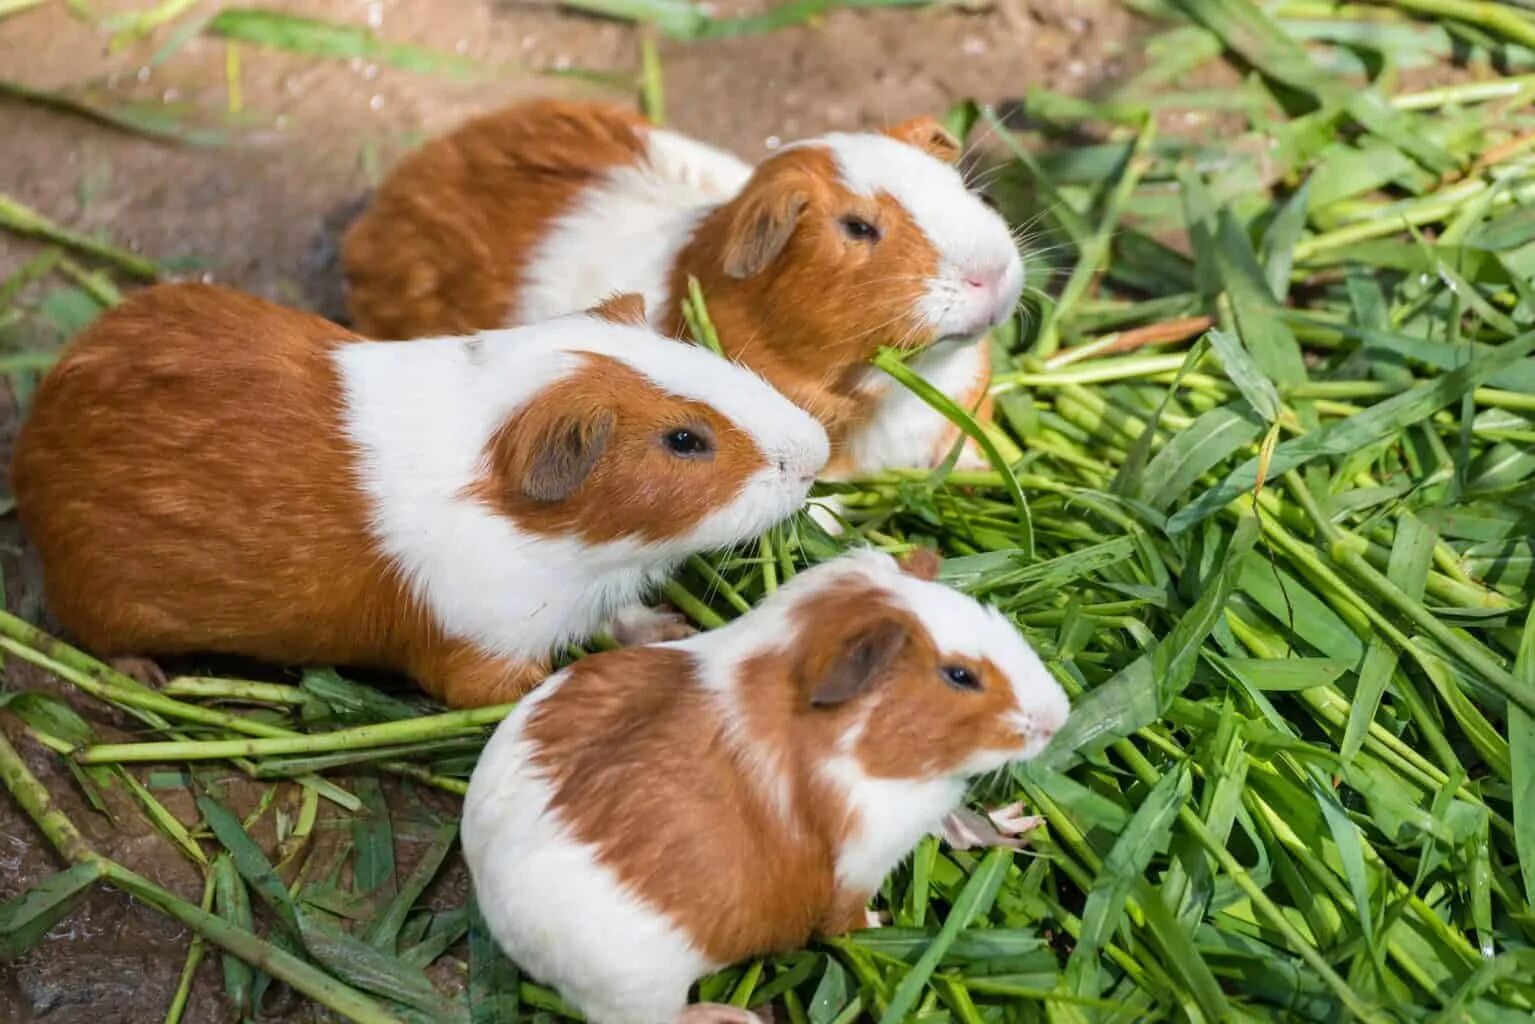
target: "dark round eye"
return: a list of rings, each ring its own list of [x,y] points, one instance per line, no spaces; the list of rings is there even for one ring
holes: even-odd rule
[[[841,219],[842,228],[849,238],[858,241],[875,242],[879,240],[880,236],[879,230],[872,224],[861,218],[853,216],[846,216]]]
[[[977,691],[981,689],[981,682],[978,676],[969,668],[959,665],[943,666],[940,671],[946,683],[956,689],[966,691]]]
[[[662,442],[673,453],[684,456],[695,456],[708,453],[711,449],[709,439],[699,432],[688,429],[675,429],[663,435]]]

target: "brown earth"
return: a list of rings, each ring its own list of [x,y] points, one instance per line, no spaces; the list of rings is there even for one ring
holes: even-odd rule
[[[315,58],[242,44],[237,48],[239,99],[252,125],[235,144],[206,149],[158,142],[56,111],[0,97],[0,191],[74,230],[96,233],[170,264],[285,302],[333,312],[337,307],[333,242],[338,220],[396,157],[420,139],[513,98],[542,93],[628,98],[626,93],[536,72],[575,68],[634,75],[640,35],[633,27],[569,13],[553,3],[506,0],[288,0],[272,5],[308,17],[375,26],[379,36],[514,69],[496,77],[462,80],[364,62]],[[1110,0],[1001,0],[970,10],[950,5],[919,9],[836,11],[815,24],[736,40],[660,44],[670,124],[754,158],[784,140],[832,129],[874,126],[970,97],[995,104],[1020,97],[1035,84],[1083,95],[1134,66],[1143,26]],[[164,1019],[191,937],[181,925],[117,893],[99,890],[26,956],[0,967],[0,1021],[10,1024],[150,1024]],[[50,1],[0,21],[0,77],[36,89],[63,89],[94,81],[109,98],[191,105],[199,124],[217,124],[230,104],[226,44],[198,36],[156,68],[147,63],[171,30],[114,51],[109,32],[74,15],[62,0]],[[112,818],[91,809],[58,758],[34,744],[14,719],[0,713],[0,726],[96,848],[193,901],[201,895],[200,875],[144,818],[125,790],[107,791]],[[9,798],[0,797],[0,902],[36,885],[62,864]],[[47,625],[37,573],[12,515],[0,521],[0,552],[8,609]],[[59,693],[104,732],[130,727],[51,677],[9,659],[2,687]],[[234,1018],[224,999],[217,955],[204,960],[184,1020],[190,1024],[221,1024]],[[8,379],[0,396],[0,458],[8,464],[19,399]],[[428,897],[446,907],[463,902],[462,866],[450,864]],[[261,792],[223,768],[216,770],[236,811],[250,812]],[[0,280],[40,249],[0,232]],[[189,826],[198,815],[187,791],[155,792]],[[92,0],[97,16],[145,7],[117,0]],[[257,839],[275,844],[275,807],[257,822]],[[403,821],[420,808],[391,789],[393,811]],[[309,1021],[309,1010],[295,1004],[268,1020]],[[295,813],[297,788],[283,786],[276,807]],[[721,4],[720,14],[757,13],[760,5]],[[402,838],[399,869],[407,871],[416,854]],[[335,839],[323,811],[316,845]]]

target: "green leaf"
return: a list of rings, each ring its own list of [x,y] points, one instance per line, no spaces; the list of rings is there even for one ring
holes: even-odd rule
[[[357,794],[363,801],[365,813],[353,820],[352,836],[356,851],[354,878],[359,893],[371,893],[393,884],[395,871],[394,834],[390,813],[377,778],[366,774],[357,780]]]
[[[1506,367],[1535,351],[1535,331],[1500,346],[1495,354],[1470,360],[1465,366],[1378,403],[1358,415],[1334,421],[1313,433],[1277,445],[1265,475],[1265,481],[1319,457],[1347,454],[1396,433],[1431,416]],[[1215,488],[1208,491],[1173,515],[1168,522],[1169,533],[1178,534],[1209,517],[1240,495],[1252,489],[1258,481],[1258,461],[1256,457],[1244,463]]]
[[[266,856],[242,825],[239,819],[221,803],[206,795],[199,795],[195,800],[209,828],[229,853],[237,873],[291,934],[299,935],[298,912],[286,888],[276,874]]]
[[[1154,855],[1167,845],[1178,809],[1189,795],[1190,777],[1186,766],[1181,764],[1162,777],[1146,796],[1114,843],[1095,878],[1082,913],[1080,933],[1067,965],[1067,977],[1077,979],[1074,989],[1079,995],[1098,995],[1095,964],[1098,953],[1110,942],[1124,914],[1127,902]]]
[[[74,911],[103,873],[99,862],[90,859],[56,874],[0,905],[0,962],[13,960],[40,942],[53,927]]]
[[[381,41],[366,27],[329,22],[260,8],[231,8],[223,9],[209,21],[206,28],[210,33],[243,42],[319,57],[373,61],[412,71],[467,77],[479,70],[473,61],[451,54],[438,53],[418,46]]]
[[[1517,857],[1526,895],[1526,906],[1535,908],[1535,716],[1512,703],[1509,707],[1509,737],[1512,765],[1512,803]],[[1514,674],[1527,686],[1535,687],[1535,605],[1527,615],[1519,645]]]
[[[1252,358],[1236,336],[1214,328],[1207,335],[1230,380],[1238,389],[1249,406],[1268,423],[1274,423],[1280,416],[1281,404],[1277,389]]]
[[[520,1019],[520,971],[499,950],[472,896],[469,908],[469,991],[470,1019],[473,1024],[516,1024]]]
[[[936,968],[960,934],[975,920],[989,912],[1011,862],[1011,850],[1000,848],[989,851],[969,879],[951,909],[941,929],[918,961],[898,984],[881,1019],[881,1024],[902,1024],[921,998],[923,990]]]
[[[248,893],[229,854],[221,854],[212,862],[215,890],[214,908],[217,914],[232,925],[244,931],[254,933],[255,929]],[[250,966],[238,957],[225,953],[221,958],[225,991],[237,1015],[244,1017],[254,1010],[252,992],[254,973]]]

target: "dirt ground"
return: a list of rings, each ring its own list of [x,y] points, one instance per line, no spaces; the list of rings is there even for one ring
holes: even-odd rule
[[[337,219],[397,156],[419,140],[516,97],[554,93],[631,100],[626,94],[537,71],[575,68],[632,74],[638,65],[639,34],[633,27],[568,13],[553,3],[506,0],[289,0],[271,5],[305,16],[374,26],[379,36],[518,69],[496,77],[460,80],[355,61],[321,59],[240,45],[239,100],[255,127],[236,145],[202,148],[161,143],[52,110],[0,97],[0,190],[71,229],[95,233],[172,265],[285,302],[331,313],[338,308],[333,247]],[[1020,97],[1034,84],[1085,95],[1133,69],[1144,27],[1111,0],[1000,0],[985,6],[833,12],[821,24],[733,40],[660,44],[670,125],[754,158],[781,141],[832,129],[872,127],[969,97],[996,104]],[[119,894],[99,890],[30,954],[0,968],[0,1022],[7,1024],[148,1024],[162,1020],[191,938],[185,928]],[[147,63],[168,32],[122,49],[109,49],[109,32],[85,22],[61,0],[0,20],[0,77],[37,89],[59,89],[94,81],[113,97],[193,105],[206,119],[229,107],[226,44],[199,36],[157,68]],[[113,819],[90,809],[59,760],[26,739],[12,718],[0,713],[0,724],[65,810],[100,850],[189,899],[199,899],[202,879],[119,792],[108,794]],[[0,902],[43,880],[61,864],[8,798],[0,797]],[[0,521],[0,551],[9,609],[47,623],[38,576],[12,514]],[[191,1024],[216,1024],[233,1019],[222,993],[217,957],[205,960],[184,1020]],[[5,665],[5,687],[64,693],[81,713],[103,728],[119,727],[96,704],[13,660]],[[38,248],[0,232],[0,280],[17,269]],[[0,395],[0,458],[8,464],[17,406],[7,383]],[[447,905],[463,902],[463,868],[451,864],[431,896]],[[197,818],[188,793],[157,793],[188,824]],[[95,15],[144,8],[144,1],[90,0]],[[233,782],[229,799],[243,814],[256,793]],[[718,4],[718,14],[753,13],[759,5]],[[298,1022],[311,1017],[294,1006],[273,1019]],[[412,851],[400,850],[400,869],[409,869]],[[270,812],[257,837],[271,839]]]

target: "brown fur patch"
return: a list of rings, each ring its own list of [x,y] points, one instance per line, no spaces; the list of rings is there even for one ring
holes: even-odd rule
[[[746,363],[829,427],[834,447],[841,432],[866,418],[872,410],[871,397],[861,385],[872,357],[883,345],[915,345],[931,340],[915,313],[927,279],[937,272],[937,251],[899,203],[887,195],[864,198],[840,185],[836,164],[829,150],[813,146],[779,154],[762,163],[740,196],[707,216],[680,254],[669,286],[673,298],[663,321],[673,335],[685,330],[678,298],[685,293],[689,274],[698,277],[727,355]],[[865,220],[881,232],[877,244],[850,238],[841,223],[849,215]]]
[[[49,604],[69,631],[100,655],[221,652],[280,662],[367,665],[411,671],[428,691],[472,704],[471,689],[454,685],[458,672],[517,676],[528,668],[481,655],[447,639],[380,557],[366,528],[368,509],[341,426],[342,398],[330,353],[356,337],[327,321],[221,288],[187,283],[140,290],[84,331],[41,385],[11,467],[23,525],[41,553]]]
[[[910,614],[857,580],[846,580],[828,588],[795,608],[795,656],[800,659],[802,688],[824,675],[843,655],[854,638],[867,636],[891,622],[903,631],[906,643],[878,679],[865,686],[859,699],[848,703],[853,712],[870,716],[854,753],[868,775],[886,778],[935,778],[954,772],[975,750],[1018,749],[1024,740],[1004,722],[1007,714],[1018,709],[1012,687],[994,664],[938,650],[923,626]],[[951,664],[967,667],[982,681],[979,692],[958,691],[943,680],[940,669]]]
[[[916,547],[897,560],[903,571],[924,581],[933,581],[938,578],[942,567],[942,557],[938,551],[932,548]]]
[[[908,119],[886,129],[883,134],[919,149],[931,156],[950,164],[957,162],[961,153],[961,143],[939,122],[929,115],[921,115]]]
[[[615,324],[643,326],[647,323],[646,307],[643,295],[633,292],[613,295],[588,311],[595,317]]]
[[[745,772],[713,697],[698,685],[691,654],[664,648],[635,648],[598,655],[579,662],[557,692],[540,703],[527,724],[527,734],[539,747],[536,760],[556,787],[551,804],[581,841],[593,843],[624,884],[655,906],[664,908],[712,958],[730,963],[755,954],[799,947],[815,932],[832,933],[845,929],[845,902],[865,903],[869,894],[838,897],[833,861],[843,822],[834,797],[815,779],[796,772],[792,785],[794,820],[785,822],[766,797],[760,782]],[[780,678],[755,676],[758,691],[788,692]]]
[[[348,279],[348,305],[358,330],[373,338],[405,338],[464,333],[516,322],[514,303],[530,253],[551,222],[571,207],[583,190],[612,167],[633,163],[645,153],[644,120],[632,111],[609,106],[537,99],[479,118],[413,152],[388,176],[366,211],[345,234],[342,253]]]
[[[766,465],[753,439],[710,406],[669,395],[637,371],[610,357],[585,353],[582,369],[552,384],[517,412],[493,435],[487,447],[488,473],[472,490],[482,500],[532,533],[577,536],[593,544],[631,535],[654,541],[682,536],[736,495],[747,479]],[[709,438],[714,449],[708,455],[682,458],[666,449],[661,437],[680,428]],[[542,477],[570,487],[528,487]]]

